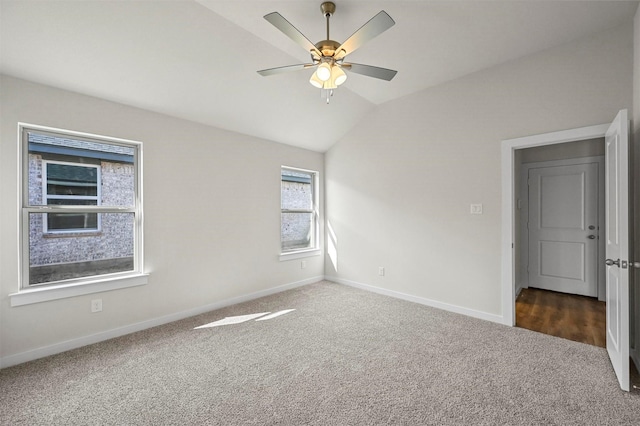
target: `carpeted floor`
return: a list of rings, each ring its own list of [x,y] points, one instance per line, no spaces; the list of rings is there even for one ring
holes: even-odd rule
[[[605,349],[561,339],[518,328],[511,328],[327,282],[322,282],[184,320],[0,371],[0,422],[4,425],[371,425],[375,424],[428,425],[640,425],[640,393],[620,391]],[[198,329],[193,328],[227,317],[285,310],[296,310],[269,320]]]

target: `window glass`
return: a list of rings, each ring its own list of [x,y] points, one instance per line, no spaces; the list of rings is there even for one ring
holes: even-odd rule
[[[313,213],[291,213],[283,212],[281,219],[281,236],[282,250],[287,251],[297,249],[309,248],[311,244],[311,239],[313,228]]]
[[[316,248],[317,230],[317,214],[315,189],[317,172],[313,172],[283,167],[281,171],[281,249],[283,253]]]
[[[77,138],[45,132],[28,131],[26,135],[28,146],[28,203],[32,206],[51,204],[51,199],[87,199],[84,197],[97,197],[98,203],[94,205],[134,207],[135,203],[135,181],[136,177],[135,148],[133,147]]]
[[[82,283],[82,279],[104,275],[143,271],[138,228],[141,206],[137,182],[138,176],[140,144],[95,137],[78,137],[51,130],[41,131],[24,127],[22,131],[25,175],[23,179],[23,241],[28,241],[22,251],[23,287],[73,280]]]
[[[29,237],[29,285],[130,271],[134,271],[134,213],[101,213],[102,231],[99,235],[91,235],[72,238],[66,237],[52,238],[41,232],[32,232]],[[42,229],[42,224],[45,219],[51,221],[52,216],[56,217],[56,221],[66,224],[70,222],[75,226],[80,221],[95,220],[96,214],[88,214],[90,218],[84,218],[85,214],[59,214],[29,213],[30,228],[35,230]]]
[[[282,193],[281,199],[282,209],[313,209],[313,196],[312,183],[313,175],[309,173],[296,172],[284,169],[282,173],[281,185]]]

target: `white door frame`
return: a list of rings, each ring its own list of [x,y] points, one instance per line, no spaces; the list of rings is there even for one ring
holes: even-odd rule
[[[515,150],[519,149],[599,138],[603,138],[608,130],[610,123],[598,125],[512,139],[502,141],[501,155],[502,171],[502,239],[501,243],[502,261],[502,275],[501,279],[502,293],[502,321],[504,325],[515,326],[515,237],[516,233],[515,226],[515,217],[517,213],[515,202],[519,188],[515,188],[514,182],[515,176]]]

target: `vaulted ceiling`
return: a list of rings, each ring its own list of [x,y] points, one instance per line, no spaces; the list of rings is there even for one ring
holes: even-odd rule
[[[257,75],[257,70],[285,65],[309,62],[309,54],[261,17],[277,10],[314,43],[325,38],[325,21],[320,9],[321,0],[253,1],[184,0],[180,1],[0,1],[0,72],[5,74],[282,143],[324,152],[378,105],[468,74],[632,21],[638,2],[598,1],[371,1],[335,0],[338,9],[331,19],[331,38],[342,42],[380,10],[385,10],[397,24],[347,57],[350,61],[398,70],[397,76],[389,82],[351,73],[346,83],[336,90],[329,106],[320,98],[320,91],[308,83],[312,71],[306,70],[268,77]]]

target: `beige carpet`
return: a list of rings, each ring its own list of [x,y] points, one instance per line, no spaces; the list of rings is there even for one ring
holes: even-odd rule
[[[390,424],[409,425],[640,425],[640,394],[620,391],[604,349],[515,328],[511,328],[331,283],[322,282],[0,371],[0,421],[2,425],[374,425]],[[296,309],[273,319],[193,329],[227,317],[285,310]]]

